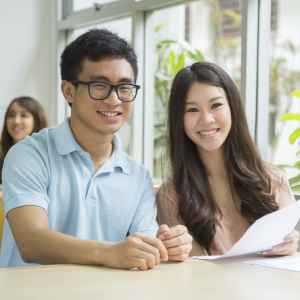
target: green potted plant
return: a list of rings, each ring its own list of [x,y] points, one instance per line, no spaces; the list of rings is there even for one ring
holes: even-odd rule
[[[291,166],[285,166],[288,167],[292,167],[297,170],[297,174],[289,179],[289,181],[291,188],[295,195],[299,197],[300,195],[300,149],[299,149],[296,154],[297,158],[295,163]],[[284,121],[296,121],[300,122],[300,113],[294,113],[290,112],[292,113],[287,113],[281,116],[281,120]],[[298,127],[289,135],[289,139],[288,139],[290,144],[295,144],[296,142],[300,137],[300,127]],[[290,96],[296,98],[300,99],[300,89],[296,89],[290,93]]]

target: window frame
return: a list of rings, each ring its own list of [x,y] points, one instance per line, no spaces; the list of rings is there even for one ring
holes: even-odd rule
[[[59,90],[59,57],[73,31],[77,28],[99,24],[127,17],[132,17],[132,44],[137,54],[139,63],[139,72],[138,83],[143,87],[140,91],[134,105],[133,117],[133,128],[132,155],[134,159],[144,164],[152,176],[153,166],[153,105],[154,101],[153,68],[152,64],[147,63],[153,54],[147,46],[151,40],[150,24],[152,12],[159,9],[191,2],[182,0],[143,0],[139,1],[129,0],[122,0],[102,5],[100,10],[93,7],[73,12],[73,0],[56,0],[53,15],[55,25],[52,33],[53,45],[53,57],[55,68],[53,72],[53,98],[55,98],[53,111],[55,123],[63,121],[68,113],[68,108]],[[271,0],[251,0],[241,1],[242,26],[241,93],[244,103],[250,131],[264,159],[268,159],[268,141],[269,75],[270,59],[269,42],[271,31]]]

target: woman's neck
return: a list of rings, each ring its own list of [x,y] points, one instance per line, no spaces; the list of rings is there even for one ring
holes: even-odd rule
[[[223,150],[221,149],[216,151],[211,152],[205,151],[199,151],[199,155],[205,167],[207,173],[209,178],[216,177],[226,177],[227,173],[225,165]]]

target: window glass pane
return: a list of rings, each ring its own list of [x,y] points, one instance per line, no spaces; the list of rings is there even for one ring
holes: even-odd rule
[[[131,43],[132,39],[131,35],[132,25],[132,19],[130,18],[123,18],[123,19],[111,21],[112,22],[107,22],[96,25],[85,27],[80,28],[73,31],[72,38],[74,39],[85,32],[91,29],[96,28],[103,29],[107,29],[117,34],[121,37],[125,39],[130,43]]]
[[[115,21],[107,22],[106,23],[102,23],[99,25],[95,25],[91,27],[87,27],[74,30],[72,35],[69,40],[71,40],[70,41],[74,39],[85,32],[93,28],[107,29],[117,34],[121,37],[125,39],[126,39],[130,44],[132,39],[131,35],[132,29],[132,22],[131,18],[126,18]],[[123,143],[124,149],[125,149],[127,153],[132,154],[131,144],[132,134],[132,125],[131,120],[123,126],[120,131],[119,134]]]
[[[74,11],[76,11],[93,7],[95,7],[95,5],[103,5],[109,3],[119,1],[117,0],[102,0],[98,1],[92,0],[73,0],[73,7]]]
[[[227,70],[239,85],[240,81],[241,55],[241,25],[240,0],[202,0],[161,10],[155,11],[153,26],[150,31],[153,36],[154,46],[156,50],[155,59],[156,65],[153,71],[155,89],[154,94],[153,130],[152,134],[153,138],[153,175],[155,179],[161,179],[166,168],[166,126],[167,116],[166,111],[170,87],[171,82],[178,70],[184,66],[196,61],[206,60],[214,62],[220,65]]]
[[[300,127],[300,119],[289,121],[281,121],[281,117],[285,114],[290,113],[300,113],[300,33],[299,29],[300,25],[299,13],[300,9],[300,2],[297,0],[290,0],[287,6],[285,0],[272,0],[272,56],[270,85],[269,128],[269,142],[272,161],[276,164],[282,165],[283,164],[292,165],[296,162],[297,158],[296,154],[299,149],[299,140],[296,140],[293,145],[289,143],[289,138],[294,130]],[[299,173],[299,169],[287,168],[289,176]]]

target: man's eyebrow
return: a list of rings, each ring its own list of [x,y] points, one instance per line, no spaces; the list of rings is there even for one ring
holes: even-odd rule
[[[111,81],[108,77],[99,75],[92,75],[91,77],[90,75],[90,80],[100,81],[104,81],[110,83]],[[134,80],[130,78],[124,78],[126,77],[119,79],[118,82],[133,83],[134,81]]]
[[[122,78],[118,81],[121,82],[130,83],[134,83],[134,80],[130,78]]]
[[[90,78],[90,80],[93,80],[98,81],[96,80],[105,81],[109,81],[109,79],[107,77],[99,75],[91,75]]]

